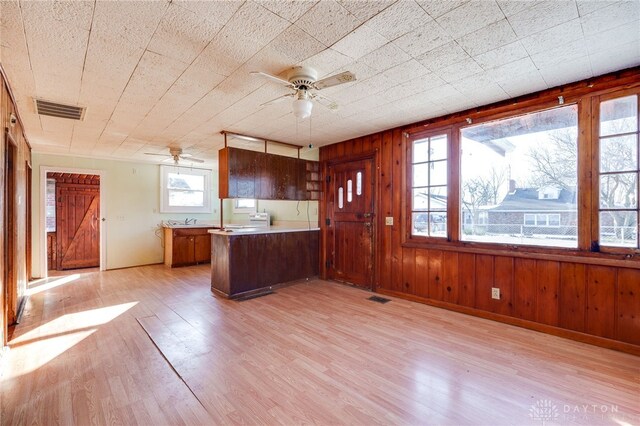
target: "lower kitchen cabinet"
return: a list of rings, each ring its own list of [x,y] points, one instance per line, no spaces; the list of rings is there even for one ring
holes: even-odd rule
[[[173,267],[192,265],[202,263],[209,263],[211,259],[211,238],[208,230],[214,228],[210,227],[195,228],[191,227],[189,228],[165,228],[164,231],[164,261],[165,265]]]

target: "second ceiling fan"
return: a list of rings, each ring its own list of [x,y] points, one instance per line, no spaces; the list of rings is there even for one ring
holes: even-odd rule
[[[293,112],[296,117],[300,119],[304,119],[310,116],[313,106],[312,100],[315,100],[321,104],[332,110],[338,109],[338,105],[334,102],[316,92],[323,89],[354,81],[356,80],[356,76],[352,72],[347,71],[324,78],[320,80],[317,79],[317,71],[310,67],[302,66],[297,66],[288,71],[286,80],[282,78],[263,72],[257,71],[250,72],[252,74],[259,75],[280,83],[294,91],[267,102],[261,105],[269,105],[290,98],[294,98],[293,107]]]

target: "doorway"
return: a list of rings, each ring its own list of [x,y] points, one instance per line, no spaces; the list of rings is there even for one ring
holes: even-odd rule
[[[374,191],[375,185],[374,156],[328,165],[329,187],[329,200],[328,209],[329,231],[327,235],[327,273],[330,278],[372,290],[374,286],[375,220],[375,202]]]
[[[99,254],[100,228],[99,224],[100,194],[100,176],[94,175],[73,173],[49,172],[47,176],[47,214],[46,218],[47,234],[47,263],[49,271],[54,270],[58,271],[74,269],[98,267],[100,263]]]
[[[41,198],[40,221],[40,258],[41,276],[44,278],[50,275],[60,275],[60,271],[66,271],[84,268],[94,268],[105,269],[104,198],[103,171],[61,168],[41,166],[40,175]]]

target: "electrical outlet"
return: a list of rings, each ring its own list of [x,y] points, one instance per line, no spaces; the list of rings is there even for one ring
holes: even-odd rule
[[[392,217],[386,217],[385,220],[385,225],[389,226],[393,226],[394,222],[394,218]]]
[[[491,295],[492,299],[496,299],[499,300],[500,298],[500,289],[495,287],[491,289]]]

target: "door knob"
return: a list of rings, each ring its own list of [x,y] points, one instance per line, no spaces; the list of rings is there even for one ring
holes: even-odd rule
[[[364,216],[366,218],[372,217],[374,215],[371,213],[365,213]]]

